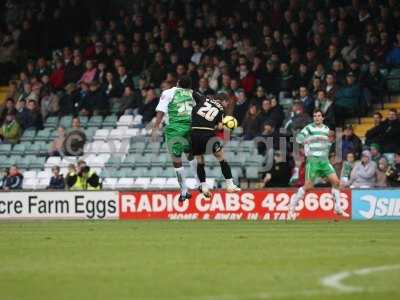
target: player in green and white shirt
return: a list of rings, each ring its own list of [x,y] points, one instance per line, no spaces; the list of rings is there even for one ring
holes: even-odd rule
[[[181,189],[180,201],[183,201],[191,197],[185,182],[184,169],[182,165],[182,154],[186,153],[188,159],[195,179],[197,180],[198,185],[200,185],[197,175],[197,162],[191,153],[191,121],[192,109],[195,103],[193,99],[191,87],[191,79],[187,76],[182,76],[179,80],[177,86],[164,91],[161,96],[158,106],[156,108],[157,115],[152,134],[154,139],[160,126],[162,120],[165,115],[166,126],[164,132],[166,139],[167,147],[172,157],[173,166],[174,166]]]
[[[295,209],[299,201],[304,198],[305,194],[309,189],[313,188],[314,182],[317,178],[326,178],[332,186],[332,190],[331,191],[335,202],[334,209],[338,215],[349,216],[340,206],[340,193],[339,188],[340,182],[335,170],[329,161],[329,151],[331,144],[329,137],[329,128],[323,124],[323,114],[321,110],[314,110],[313,117],[314,122],[304,127],[296,137],[296,141],[304,146],[306,158],[305,177],[305,183],[303,187],[300,187],[296,194],[291,201],[288,214],[288,219],[295,219],[296,217]]]

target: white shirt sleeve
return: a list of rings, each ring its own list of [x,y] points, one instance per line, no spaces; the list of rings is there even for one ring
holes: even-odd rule
[[[166,114],[168,110],[168,106],[172,98],[173,94],[173,93],[172,89],[168,89],[163,92],[162,93],[158,104],[156,108],[156,111],[158,111],[162,112]]]

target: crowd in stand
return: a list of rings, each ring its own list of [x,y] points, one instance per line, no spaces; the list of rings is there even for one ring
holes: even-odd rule
[[[42,129],[44,120],[49,116],[79,115],[140,114],[144,125],[152,121],[161,91],[174,86],[178,77],[184,74],[190,74],[195,88],[207,95],[222,92],[228,93],[235,104],[227,110],[237,118],[243,130],[243,138],[250,140],[259,136],[279,136],[283,127],[289,135],[310,122],[313,108],[321,108],[325,115],[325,122],[331,129],[344,126],[345,119],[367,113],[374,104],[379,103],[386,97],[385,78],[381,71],[400,65],[400,6],[397,0],[309,1],[290,0],[286,1],[127,1],[124,7],[113,6],[100,17],[89,14],[85,1],[61,0],[56,3],[44,1],[8,1],[3,13],[5,22],[0,33],[0,64],[10,70],[18,70],[10,82],[6,105],[2,110],[0,118],[2,143],[17,143],[23,129]],[[375,114],[375,126],[367,134],[367,145],[377,144],[382,151],[395,153],[400,150],[399,139],[393,139],[400,134],[400,122],[394,109],[386,120]],[[351,128],[344,127],[342,157],[345,161],[351,152],[356,160],[364,158],[363,145]]]

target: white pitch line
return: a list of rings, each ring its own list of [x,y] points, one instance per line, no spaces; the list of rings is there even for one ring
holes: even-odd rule
[[[365,275],[378,272],[383,272],[387,271],[400,269],[400,265],[393,265],[391,266],[381,266],[377,267],[365,268],[357,270],[349,271],[345,271],[333,274],[322,278],[320,283],[324,286],[332,288],[342,292],[352,293],[353,292],[360,292],[366,289],[361,287],[357,287],[346,285],[341,282],[348,277],[356,275]]]

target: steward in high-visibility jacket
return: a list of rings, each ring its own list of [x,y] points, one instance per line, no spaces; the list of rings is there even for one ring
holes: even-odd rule
[[[68,173],[66,178],[67,184],[70,190],[100,190],[101,188],[100,180],[97,174],[93,171],[87,166],[86,166],[81,169],[81,171],[77,173],[72,171],[73,172]]]

